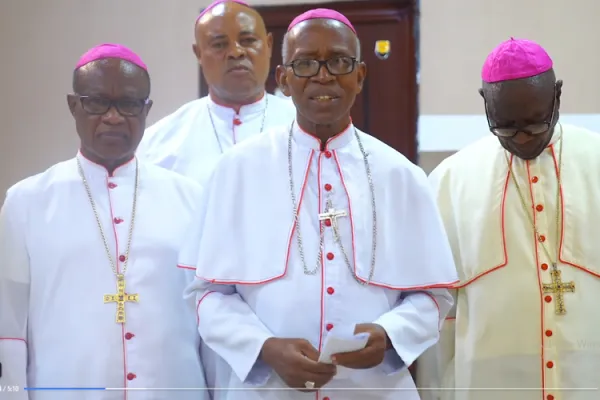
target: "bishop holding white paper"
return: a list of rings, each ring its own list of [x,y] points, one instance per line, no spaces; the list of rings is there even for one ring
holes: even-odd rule
[[[243,142],[225,154],[213,173],[200,207],[195,231],[180,257],[181,266],[196,268],[196,280],[186,291],[197,299],[199,331],[206,344],[220,357],[216,366],[214,400],[377,399],[414,400],[420,399],[408,369],[418,356],[437,342],[441,326],[454,301],[447,289],[458,280],[449,244],[424,172],[393,149],[352,125],[349,112],[366,76],[366,67],[360,60],[360,43],[349,20],[335,11],[320,9],[304,13],[292,22],[284,40],[282,65],[276,70],[279,87],[297,105],[296,121]],[[355,332],[369,334],[363,349],[333,355],[333,364],[318,361],[329,331],[340,326],[355,326]],[[336,374],[339,365],[353,370],[351,374]]]

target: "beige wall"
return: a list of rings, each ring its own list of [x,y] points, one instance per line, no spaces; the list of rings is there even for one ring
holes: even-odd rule
[[[77,147],[76,135],[66,106],[65,95],[70,89],[71,70],[79,56],[90,47],[101,42],[120,42],[129,46],[139,53],[151,69],[155,105],[150,120],[154,121],[197,95],[197,67],[191,52],[192,28],[198,9],[210,2],[206,0],[126,0],[110,0],[99,2],[76,0],[35,1],[31,0],[1,0],[0,5],[0,47],[2,53],[0,67],[0,86],[2,103],[0,109],[0,192],[4,190],[15,181],[45,168],[52,163],[73,156]],[[600,28],[594,28],[595,17],[600,16],[600,2],[596,0],[580,0],[573,2],[558,0],[506,0],[499,2],[476,0],[422,0],[422,35],[421,112],[427,114],[469,114],[481,112],[476,90],[479,83],[479,69],[484,57],[494,45],[512,35],[529,37],[544,44],[556,59],[559,75],[565,80],[564,111],[574,113],[600,113],[600,83],[596,77],[600,67]],[[439,153],[422,157],[426,171],[438,161]],[[283,0],[249,1],[253,4],[270,4],[292,2]]]

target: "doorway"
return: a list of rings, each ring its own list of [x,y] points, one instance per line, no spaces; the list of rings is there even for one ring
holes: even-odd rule
[[[419,13],[417,0],[364,0],[334,2],[318,5],[335,9],[345,15],[353,24],[361,41],[362,58],[368,70],[362,93],[357,98],[352,110],[353,121],[358,128],[383,141],[403,154],[414,163],[418,162],[417,128],[418,116],[418,33]],[[274,6],[259,6],[255,7],[264,19],[267,29],[274,37],[274,47],[270,73],[266,86],[268,92],[273,94],[276,88],[275,69],[281,62],[281,42],[289,24],[296,16],[318,6],[314,4],[289,4]],[[377,56],[375,50],[376,42],[389,40],[389,56],[384,59]],[[200,75],[200,96],[208,95],[208,88],[201,73]]]

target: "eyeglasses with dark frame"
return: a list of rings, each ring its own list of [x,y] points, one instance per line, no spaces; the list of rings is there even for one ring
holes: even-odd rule
[[[550,129],[554,120],[556,100],[556,93],[555,91],[552,106],[552,112],[549,120],[543,122],[532,124],[522,127],[504,127],[492,126],[489,117],[487,103],[484,97],[485,112],[490,132],[499,137],[506,138],[511,138],[515,136],[520,132],[522,132],[533,136],[543,134]]]
[[[80,100],[82,108],[89,114],[94,115],[105,115],[113,106],[119,114],[125,117],[133,117],[138,116],[149,102],[149,98],[143,99],[124,99],[112,100],[98,96],[93,96],[77,95]]]
[[[325,66],[328,72],[332,75],[337,76],[350,74],[354,71],[357,61],[356,57],[342,56],[337,56],[326,60],[306,59],[299,59],[284,65],[287,67],[291,67],[295,76],[302,78],[310,78],[318,75],[322,67]]]

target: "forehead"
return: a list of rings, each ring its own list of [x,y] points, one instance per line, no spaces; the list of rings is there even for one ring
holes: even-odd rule
[[[316,53],[323,55],[334,53],[339,53],[352,55],[356,55],[356,39],[354,33],[344,24],[336,20],[322,19],[315,19],[302,22],[292,29],[291,34],[292,41],[291,50],[296,55],[303,53]]]
[[[130,93],[134,95],[148,91],[148,78],[145,71],[136,65],[127,61],[116,59],[106,59],[93,62],[81,67],[77,73],[78,83],[80,87],[89,92],[100,94],[125,93]]]
[[[543,118],[548,114],[554,99],[554,88],[542,87],[534,82],[524,81],[507,81],[491,87],[489,100],[497,116],[515,117],[522,116],[525,118]]]
[[[218,5],[214,8],[206,15],[201,18],[198,24],[198,31],[201,35],[212,36],[218,35],[237,34],[241,32],[257,32],[259,25],[257,15],[250,9],[244,6],[223,3]]]

